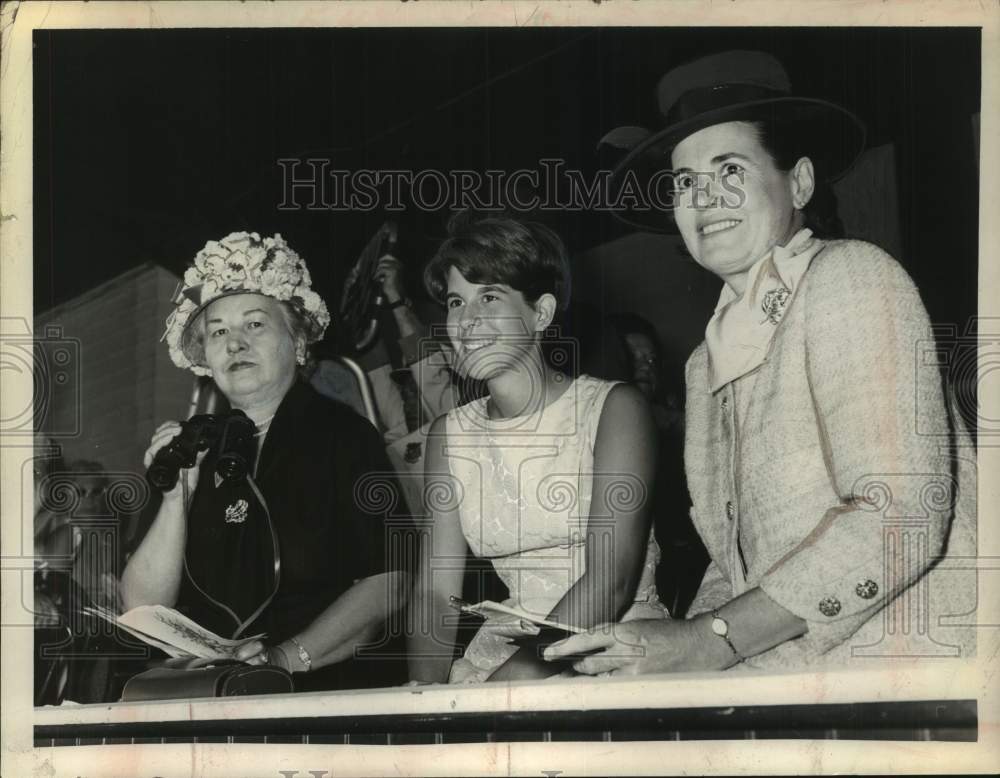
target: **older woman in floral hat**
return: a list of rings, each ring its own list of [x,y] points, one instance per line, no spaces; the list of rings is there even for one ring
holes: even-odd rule
[[[724,282],[717,308],[687,365],[685,467],[694,523],[712,559],[686,620],[633,621],[570,638],[548,649],[547,659],[596,652],[574,663],[582,673],[632,673],[835,665],[867,666],[872,658],[969,657],[974,650],[974,625],[975,579],[957,572],[956,558],[975,556],[974,454],[959,416],[950,414],[940,374],[923,359],[935,340],[917,289],[902,267],[876,245],[840,238],[829,181],[849,167],[863,148],[864,128],[849,111],[825,101],[792,94],[787,73],[774,58],[761,52],[729,51],[682,65],[664,76],[657,91],[666,126],[634,144],[617,171],[617,179],[646,187],[654,202],[664,199],[653,182],[673,182],[673,212],[654,209],[622,214],[632,224],[663,231],[675,225],[693,259]],[[635,142],[635,127],[610,136]]]
[[[378,636],[389,614],[401,605],[406,583],[403,571],[387,561],[386,531],[382,514],[364,496],[365,488],[395,487],[380,439],[374,427],[345,407],[321,397],[299,375],[309,344],[321,338],[331,318],[323,301],[312,289],[306,264],[279,235],[262,238],[255,233],[234,233],[218,242],[208,242],[187,272],[165,335],[174,364],[211,377],[234,409],[242,410],[256,427],[256,454],[246,476],[225,480],[216,474],[217,449],[211,448],[166,491],[157,515],[122,575],[122,598],[127,608],[151,604],[172,605],[225,638],[266,633],[266,639],[244,645],[240,657],[252,663],[273,663],[296,673],[297,690],[389,685],[403,679],[392,662],[356,660],[354,649]],[[182,430],[179,422],[169,421],[157,428],[145,457],[146,466]]]

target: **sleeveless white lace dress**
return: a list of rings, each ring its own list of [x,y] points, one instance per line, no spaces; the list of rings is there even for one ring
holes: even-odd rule
[[[592,498],[594,445],[603,404],[614,383],[583,375],[573,381],[561,397],[539,412],[509,419],[489,419],[485,397],[451,411],[446,419],[447,441],[444,452],[451,473],[461,485],[463,492],[459,508],[462,530],[474,555],[489,559],[511,595],[503,603],[545,617],[586,570],[584,537]],[[488,620],[471,641],[463,657],[452,664],[450,683],[482,682],[518,649],[509,640],[492,632]],[[634,602],[621,620],[670,617],[656,594],[655,572],[661,555],[651,528],[643,567]],[[642,489],[633,476],[622,474],[609,489],[607,500],[612,509],[632,504]]]

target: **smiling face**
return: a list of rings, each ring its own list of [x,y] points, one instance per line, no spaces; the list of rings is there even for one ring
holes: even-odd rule
[[[539,358],[537,346],[538,334],[548,325],[550,317],[541,305],[528,303],[522,293],[504,284],[473,283],[467,280],[458,269],[453,266],[448,271],[446,300],[448,333],[456,354],[456,368],[462,375],[477,380],[487,380],[506,370],[522,368],[532,359]]]
[[[678,190],[675,219],[688,250],[699,264],[720,277],[741,294],[747,272],[757,260],[776,245],[784,245],[802,226],[802,215],[795,207],[793,198],[800,193],[799,171],[780,171],[760,141],[756,127],[746,122],[728,122],[700,130],[682,140],[674,149],[672,159]]]
[[[296,343],[279,302],[268,296],[248,293],[222,297],[210,304],[201,317],[204,330],[204,347],[205,359],[219,388],[236,408],[244,408],[279,400],[293,383],[296,375]]]

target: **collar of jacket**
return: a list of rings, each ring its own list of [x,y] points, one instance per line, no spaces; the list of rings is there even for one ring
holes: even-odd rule
[[[727,384],[755,370],[766,360],[772,338],[809,265],[825,244],[808,229],[802,229],[784,246],[777,246],[756,261],[749,271],[744,293],[738,296],[728,284],[724,284],[716,309],[706,328],[710,388],[713,394]]]
[[[258,470],[258,479],[271,469],[281,452],[302,444],[300,436],[303,422],[307,419],[312,398],[319,395],[303,380],[296,378],[279,405],[270,425],[261,450]]]

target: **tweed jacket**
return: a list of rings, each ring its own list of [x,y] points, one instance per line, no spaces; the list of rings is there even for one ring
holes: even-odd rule
[[[858,664],[867,657],[966,656],[975,649],[971,631],[950,624],[974,622],[975,574],[957,563],[975,555],[975,454],[959,421],[947,412],[930,323],[913,282],[896,261],[873,245],[854,240],[828,241],[814,258],[779,321],[764,364],[712,393],[709,386],[708,354],[704,343],[695,349],[686,366],[687,393],[685,466],[692,503],[692,518],[712,558],[689,615],[706,612],[755,587],[808,624],[807,633],[750,659],[749,667],[790,667],[820,664]]]

